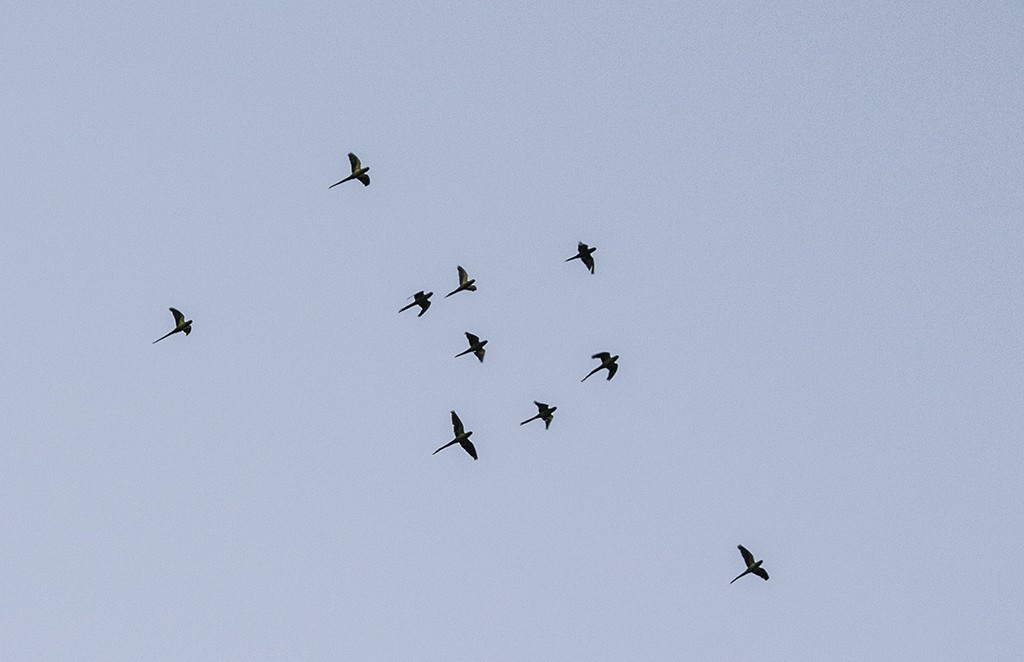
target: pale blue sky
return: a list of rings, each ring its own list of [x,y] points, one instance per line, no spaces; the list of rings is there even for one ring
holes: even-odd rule
[[[0,660],[721,660],[1018,659],[1024,591],[1017,575],[1022,537],[1022,348],[1024,10],[1019,3],[508,3],[336,3],[274,4],[21,3],[6,8],[0,26],[3,312],[0,472]],[[429,455],[451,437],[450,408],[474,431],[478,463],[456,448]],[[580,381],[604,350],[622,355],[616,379]],[[360,155],[374,183],[326,188],[347,173],[349,150]],[[763,559],[772,579],[742,578],[738,542]],[[518,427],[537,399],[559,406],[553,424]],[[170,305],[195,320],[193,333],[150,344],[171,328]],[[566,259],[581,240],[598,247],[596,275]],[[461,356],[467,330],[490,340],[485,363]],[[436,292],[424,317],[396,311],[420,288]],[[479,291],[441,299],[456,283],[456,263],[478,280]]]

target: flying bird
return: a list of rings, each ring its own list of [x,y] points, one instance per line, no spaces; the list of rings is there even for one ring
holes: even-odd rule
[[[580,381],[582,382],[603,368],[608,370],[607,380],[611,380],[618,368],[618,366],[616,362],[619,357],[618,355],[612,356],[607,352],[600,352],[592,356],[593,359],[600,359],[601,363],[598,367],[594,369]]]
[[[454,290],[446,295],[445,298],[449,297],[458,292],[466,290],[467,291],[476,291],[475,279],[469,279],[466,270],[461,266],[457,266],[459,278],[459,286]]]
[[[473,433],[472,431],[466,432],[462,423],[454,410],[452,410],[451,415],[455,437],[454,439],[433,452],[435,454],[452,445],[458,443],[474,460],[478,459],[476,450],[469,438]]]
[[[429,298],[432,296],[433,292],[429,292],[419,291],[411,297],[414,301],[400,309],[400,313],[410,308],[415,305],[419,305],[421,307],[421,311],[417,315],[417,317],[422,316],[431,305]]]
[[[370,168],[361,166],[359,158],[353,153],[348,154],[351,165],[351,174],[342,180],[331,185],[328,189],[353,179],[357,179],[365,186],[370,185],[370,179],[367,173]]]
[[[465,335],[469,343],[469,348],[454,356],[457,357],[473,352],[482,364],[484,359],[485,351],[484,347],[488,341],[486,340],[480,340],[480,338],[473,334],[466,332]]]
[[[539,413],[536,415],[520,423],[521,426],[534,420],[540,419],[544,421],[546,430],[548,428],[553,419],[553,414],[557,409],[557,407],[551,407],[547,404],[536,401],[533,403],[538,407]]]
[[[754,557],[742,544],[737,546],[747,566],[746,570],[730,582],[730,584],[747,574],[754,574],[767,581],[769,577],[768,573],[761,567],[763,560],[754,561]]]
[[[173,307],[169,309],[173,316],[175,321],[175,328],[165,335],[153,342],[154,344],[178,332],[184,332],[186,336],[190,334],[192,322],[192,320],[185,320],[185,316],[178,310]]]
[[[586,244],[582,242],[578,242],[578,253],[575,255],[565,260],[567,262],[576,259],[580,259],[593,275],[595,267],[594,261],[592,254],[598,249],[595,247],[590,247]]]

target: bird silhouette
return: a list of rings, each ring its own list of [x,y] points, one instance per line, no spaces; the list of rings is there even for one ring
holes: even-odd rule
[[[466,331],[465,335],[469,343],[469,348],[454,356],[457,357],[473,352],[482,364],[484,359],[485,351],[484,347],[488,341],[484,340],[481,341],[479,337]]]
[[[421,310],[417,315],[417,317],[422,316],[431,305],[429,298],[432,296],[433,292],[429,292],[419,291],[411,297],[415,300],[411,303],[403,307],[399,311],[400,313],[416,305],[420,306]]]
[[[607,352],[600,352],[592,356],[593,359],[600,359],[601,363],[598,367],[594,369],[580,381],[582,382],[603,368],[608,370],[607,380],[611,380],[618,368],[618,366],[616,362],[619,357],[618,355],[612,356]]]
[[[359,158],[353,153],[348,154],[351,165],[351,174],[340,181],[328,187],[329,189],[353,179],[357,179],[365,186],[370,185],[370,179],[367,173],[370,168],[361,166]]]
[[[747,574],[754,574],[767,581],[769,577],[768,573],[761,567],[763,560],[754,561],[754,557],[743,545],[738,545],[739,550],[747,567],[746,570],[731,581],[730,584]]]
[[[190,334],[192,322],[192,320],[187,320],[186,322],[184,315],[173,307],[169,309],[173,316],[175,321],[175,328],[165,335],[153,342],[152,345],[178,332],[184,332],[186,336]]]
[[[461,266],[457,266],[459,278],[459,286],[450,293],[446,294],[444,298],[447,298],[458,292],[466,290],[467,291],[476,291],[475,279],[469,279],[466,270]]]
[[[455,437],[454,439],[436,450],[431,454],[436,454],[442,450],[454,444],[458,443],[474,460],[478,459],[476,450],[469,438],[473,433],[472,431],[466,432],[463,424],[454,410],[452,410],[451,415]]]
[[[551,407],[547,404],[536,401],[533,403],[538,407],[539,413],[536,415],[520,423],[520,425],[524,425],[534,420],[540,419],[544,421],[545,425],[545,429],[548,429],[553,419],[553,414],[557,409],[557,407]]]
[[[594,260],[592,254],[598,249],[595,247],[590,247],[586,244],[582,242],[578,242],[578,253],[564,261],[567,262],[576,259],[580,259],[593,275],[595,268]]]

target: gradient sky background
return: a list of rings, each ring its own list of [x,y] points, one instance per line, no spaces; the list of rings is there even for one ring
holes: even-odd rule
[[[1019,2],[791,4],[657,3],[200,3],[145,3],[14,3],[0,21],[0,169],[3,441],[0,447],[0,660],[722,660],[1017,659],[1024,647],[1022,342],[1024,10]],[[456,449],[430,454],[451,437],[450,408],[473,430],[480,461]],[[728,582],[743,569],[738,542],[763,559],[772,579]],[[347,173],[349,150],[368,164],[373,184],[326,188]],[[579,382],[604,349],[621,355],[619,375]],[[397,311],[417,289],[434,290],[435,303],[423,318]],[[150,344],[172,327],[169,305],[195,320],[194,333]],[[551,429],[517,423],[535,413],[534,398],[559,406]],[[485,364],[461,356],[467,330],[490,340]],[[456,283],[456,263],[478,279],[479,292],[441,299]],[[580,239],[597,247],[595,276],[569,258]]]

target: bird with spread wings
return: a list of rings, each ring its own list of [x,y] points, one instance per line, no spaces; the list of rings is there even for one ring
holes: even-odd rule
[[[192,320],[185,320],[185,316],[175,308],[171,307],[169,309],[173,316],[175,321],[175,328],[171,331],[155,341],[151,344],[154,344],[178,332],[184,332],[186,336],[190,334],[192,322]]]
[[[601,364],[585,376],[581,381],[582,382],[603,368],[608,370],[607,380],[611,380],[618,368],[618,366],[616,362],[619,357],[618,355],[612,356],[607,352],[600,352],[592,356],[593,359],[601,359]]]
[[[360,162],[359,158],[353,153],[348,154],[351,166],[351,174],[338,182],[329,186],[329,189],[348,181],[355,179],[359,181],[365,186],[369,186],[370,182],[370,177],[366,174],[370,167],[363,167]]]
[[[730,584],[747,574],[754,574],[767,581],[769,576],[765,569],[761,567],[763,560],[759,560],[755,561],[754,557],[743,545],[738,545],[739,550],[747,567],[746,570],[731,581]]]
[[[582,242],[578,242],[578,253],[564,261],[567,262],[576,259],[580,259],[589,270],[592,275],[595,269],[595,264],[592,254],[598,249],[595,247],[590,247],[586,244]]]
[[[485,351],[486,351],[484,347],[488,341],[486,340],[482,340],[477,336],[469,332],[465,332],[465,335],[469,343],[469,348],[454,356],[459,357],[472,352],[479,360],[482,363],[484,359]]]
[[[461,265],[457,266],[459,281],[459,285],[456,289],[445,295],[445,299],[461,291],[476,291],[475,279],[469,279],[466,270]]]
[[[543,420],[545,424],[545,429],[548,429],[553,419],[553,414],[557,407],[552,407],[547,404],[536,401],[534,403],[537,407],[539,412],[538,414],[520,423],[520,425],[524,425],[534,420]]]
[[[434,451],[432,454],[436,454],[442,450],[454,444],[458,443],[474,460],[478,459],[476,450],[469,438],[473,433],[472,431],[465,431],[463,424],[454,410],[451,410],[451,416],[455,437],[456,438]]]

